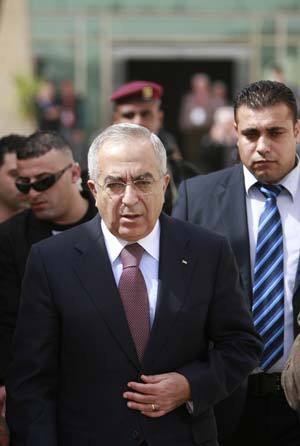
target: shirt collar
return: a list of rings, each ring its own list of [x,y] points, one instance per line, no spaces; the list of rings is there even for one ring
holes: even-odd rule
[[[300,163],[297,155],[297,165],[277,184],[281,184],[287,190],[294,201],[296,197],[296,193],[299,187],[300,181]],[[250,189],[257,183],[257,179],[243,164],[243,169],[245,186],[246,194],[249,195]]]
[[[123,248],[128,244],[132,243],[114,236],[109,230],[106,225],[103,219],[101,219],[101,226],[107,250],[111,263],[113,263],[119,256]],[[145,237],[137,241],[144,249],[151,256],[159,262],[159,253],[160,231],[160,223],[158,219],[152,231]]]

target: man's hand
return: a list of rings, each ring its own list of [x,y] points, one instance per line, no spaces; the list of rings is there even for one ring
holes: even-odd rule
[[[174,372],[164,374],[148,376],[144,375],[140,376],[143,383],[135,382],[129,382],[128,386],[131,390],[127,391],[123,394],[124,398],[128,400],[127,404],[129,408],[138,410],[146,416],[154,418],[163,416],[183,404],[190,399],[191,395],[189,382],[183,375]]]
[[[5,388],[4,386],[0,386],[0,446],[8,446],[9,444],[9,434],[5,419],[6,401],[6,393]]]
[[[5,386],[0,386],[0,415],[4,417],[5,417],[6,407],[6,393]]]

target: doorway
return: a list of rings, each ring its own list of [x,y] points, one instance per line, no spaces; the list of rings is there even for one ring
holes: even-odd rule
[[[164,126],[168,130],[174,135],[180,144],[181,140],[181,136],[178,126],[179,111],[181,99],[184,94],[189,91],[191,77],[196,73],[204,72],[210,77],[212,81],[221,80],[227,85],[229,101],[232,97],[234,88],[234,74],[235,62],[231,60],[192,59],[188,60],[172,59],[165,60],[157,59],[144,60],[140,59],[128,59],[125,64],[125,81],[140,80],[147,80],[159,83],[164,87],[163,103],[162,107],[165,113]]]

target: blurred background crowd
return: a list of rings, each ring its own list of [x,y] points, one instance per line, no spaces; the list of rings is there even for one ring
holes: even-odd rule
[[[159,83],[164,89],[161,106],[164,113],[163,127],[169,131],[176,141],[181,157],[195,166],[202,173],[214,171],[238,162],[231,104],[236,92],[247,83],[260,79],[272,79],[286,82],[298,97],[300,57],[300,3],[294,0],[272,0],[247,2],[242,0],[200,2],[193,0],[170,0],[162,2],[125,0],[0,0],[0,42],[1,62],[0,89],[2,96],[0,107],[0,136],[12,133],[29,134],[37,129],[59,131],[72,146],[75,159],[85,168],[87,149],[93,135],[112,122],[112,104],[109,98],[114,90],[126,82],[141,79]]]

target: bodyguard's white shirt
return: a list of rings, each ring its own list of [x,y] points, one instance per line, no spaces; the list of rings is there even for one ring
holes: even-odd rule
[[[298,159],[297,166],[277,184],[284,185],[284,189],[277,198],[277,203],[282,222],[283,236],[284,262],[284,355],[273,367],[269,369],[269,372],[281,372],[286,361],[294,339],[292,298],[293,298],[295,280],[300,252],[300,163]],[[252,280],[253,282],[253,275],[257,238],[259,219],[265,204],[265,198],[258,188],[252,186],[258,181],[244,165],[244,172],[246,196],[246,204],[249,234],[250,250]]]
[[[159,251],[160,235],[160,223],[157,221],[151,233],[136,242],[143,247],[145,251],[144,252],[140,264],[140,269],[143,275],[146,285],[149,300],[150,324],[152,326],[154,320],[157,300],[158,286]],[[120,256],[121,251],[126,245],[131,243],[116,237],[110,232],[102,219],[101,222],[101,226],[108,255],[111,263],[116,284],[118,287],[123,268]]]

